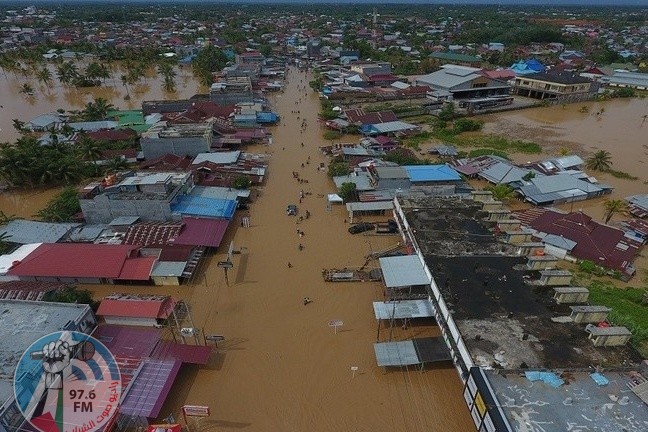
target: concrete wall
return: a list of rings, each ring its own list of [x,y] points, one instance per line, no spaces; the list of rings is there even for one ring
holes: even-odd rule
[[[154,159],[168,153],[180,156],[196,156],[200,153],[210,152],[211,137],[198,136],[200,137],[180,137],[158,138],[141,138],[140,142],[145,159]]]
[[[80,206],[87,223],[108,223],[118,216],[139,216],[144,221],[167,221],[175,219],[171,212],[170,203],[165,200],[110,200],[106,194],[95,197],[93,200],[80,199]]]

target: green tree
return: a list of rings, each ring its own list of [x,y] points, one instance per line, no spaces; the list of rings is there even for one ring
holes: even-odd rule
[[[240,175],[235,178],[232,182],[232,187],[240,190],[249,189],[252,183],[252,182],[249,176],[245,175]]]
[[[105,170],[104,169],[105,174],[112,174],[122,170],[127,169],[129,165],[127,161],[121,157],[117,156],[107,161],[109,162],[104,166]]]
[[[593,170],[600,171],[605,171],[610,169],[612,165],[612,158],[610,152],[603,150],[599,150],[586,160],[586,167]]]
[[[42,220],[48,222],[67,222],[71,221],[74,215],[81,211],[78,194],[74,187],[67,187],[56,197],[48,202],[46,207],[37,212],[36,216]]]
[[[72,285],[68,285],[60,290],[55,291],[46,295],[43,300],[53,302],[64,303],[87,304],[94,308],[95,302],[92,297],[92,293],[88,290],[81,290]]]
[[[192,63],[195,76],[200,80],[201,84],[208,86],[213,83],[213,72],[219,71],[227,64],[227,58],[221,50],[211,45],[204,48],[197,54]]]
[[[627,203],[623,200],[619,200],[605,199],[604,204],[605,212],[604,223],[607,224],[613,216],[617,213],[623,212],[627,211]]]
[[[91,121],[102,120],[106,118],[108,112],[113,110],[116,108],[104,98],[97,98],[93,101],[87,103],[81,113],[82,118],[87,121]]]
[[[346,202],[350,200],[356,200],[358,197],[357,191],[356,184],[352,182],[345,182],[341,184],[341,185],[338,193],[342,199]]]
[[[454,103],[450,102],[451,103],[446,103],[441,110],[438,115],[439,120],[447,122],[447,121],[451,121],[456,115],[456,113]]]
[[[40,69],[36,72],[36,77],[39,82],[43,84],[47,87],[48,91],[51,89],[52,79],[52,74],[48,68],[44,67]]]
[[[328,170],[328,177],[344,176],[350,174],[350,167],[348,163],[340,158],[335,158],[329,163]]]
[[[498,184],[486,188],[486,190],[490,191],[494,200],[505,202],[512,200],[516,195],[514,190],[509,185],[505,184]]]
[[[80,139],[77,143],[76,148],[78,154],[83,161],[90,161],[94,165],[96,165],[96,161],[101,157],[102,153],[101,149],[96,142],[88,137],[87,135],[83,134]]]
[[[25,84],[22,84],[19,90],[20,93],[28,96],[32,96],[34,92],[34,90],[32,86],[28,83],[23,83]]]

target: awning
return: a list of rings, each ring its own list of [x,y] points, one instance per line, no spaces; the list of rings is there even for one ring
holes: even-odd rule
[[[130,384],[130,388],[123,401],[120,408],[120,414],[125,415],[150,418],[156,418],[159,416],[162,406],[168,395],[182,363],[180,360],[167,360],[145,359],[141,367]]]
[[[328,194],[328,202],[331,203],[343,203],[344,200],[337,194]]]
[[[434,315],[430,301],[424,300],[400,300],[402,301],[380,302],[373,302],[373,306],[376,319],[405,319],[430,317]]]
[[[427,285],[432,282],[426,273],[422,263],[417,255],[405,255],[407,256],[384,257],[379,259],[385,285],[388,288],[421,285]]]

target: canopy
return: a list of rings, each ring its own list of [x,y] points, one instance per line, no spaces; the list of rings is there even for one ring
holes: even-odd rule
[[[337,194],[328,194],[328,202],[331,203],[343,203],[344,200]]]

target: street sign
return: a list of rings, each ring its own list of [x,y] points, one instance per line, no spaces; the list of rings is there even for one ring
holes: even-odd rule
[[[208,406],[183,405],[182,411],[185,422],[186,425],[187,421],[186,416],[202,417],[206,417],[210,416],[210,410]]]
[[[217,342],[217,341],[221,341],[225,340],[225,337],[221,335],[209,335],[204,338],[207,340]]]
[[[338,327],[343,325],[343,321],[341,320],[332,320],[328,322],[328,326],[330,327],[334,327],[335,331],[335,334],[337,334],[337,329]]]
[[[227,261],[231,261],[233,252],[234,250],[234,241],[232,240],[228,248],[227,257]]]
[[[217,264],[218,267],[223,268],[233,268],[233,263],[229,261],[219,261]]]
[[[189,336],[198,335],[200,331],[196,328],[181,328],[180,332],[182,336]]]

